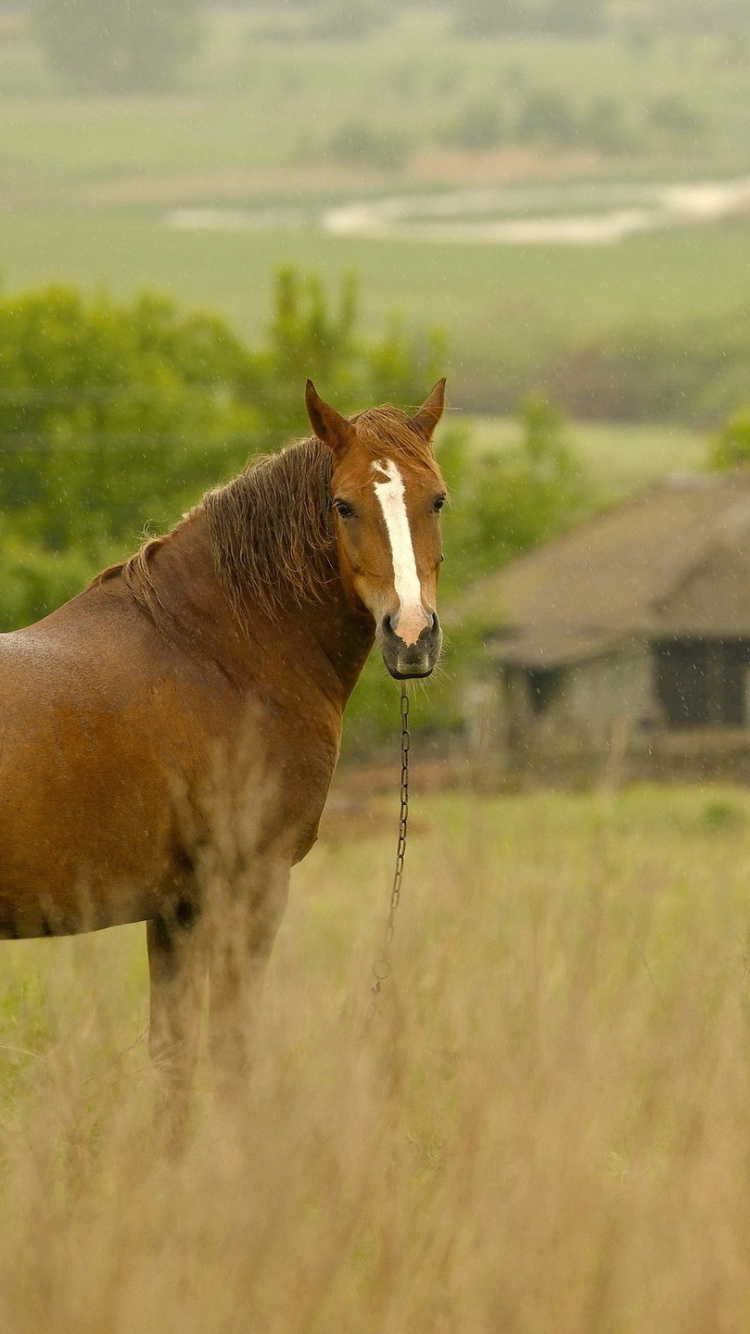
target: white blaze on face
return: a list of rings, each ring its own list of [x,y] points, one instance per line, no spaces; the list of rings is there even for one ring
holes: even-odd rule
[[[374,490],[382,509],[391,549],[395,590],[400,603],[397,623],[393,626],[402,640],[408,645],[414,644],[421,633],[430,623],[422,605],[420,580],[417,571],[407,511],[404,497],[405,491],[403,480],[397,466],[393,461],[386,459],[372,464],[372,468],[387,479],[374,482]]]

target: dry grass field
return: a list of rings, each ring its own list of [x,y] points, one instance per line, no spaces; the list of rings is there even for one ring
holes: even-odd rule
[[[194,1136],[179,1163],[162,1159],[152,1133],[149,1077],[142,1033],[146,1012],[141,931],[135,927],[77,940],[3,945],[0,975],[0,1327],[9,1334],[329,1334],[734,1334],[750,1325],[750,953],[750,796],[730,789],[643,790],[612,798],[589,795],[419,799],[391,978],[369,1031],[363,1033],[369,971],[385,909],[393,839],[378,811],[371,830],[320,844],[299,871],[270,973],[257,1065],[245,1106],[231,1124],[212,1109],[206,1071],[197,1090]]]

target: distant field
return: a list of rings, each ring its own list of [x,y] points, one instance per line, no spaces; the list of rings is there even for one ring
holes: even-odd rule
[[[70,940],[0,944],[0,1280],[4,1327],[16,1334],[117,1332],[180,1334],[385,1334],[686,1334],[686,1330],[736,1334],[750,1324],[748,1153],[748,921],[750,917],[750,805],[746,791],[634,788],[618,796],[425,797],[414,793],[414,825],[389,977],[373,1022],[364,1030],[372,968],[385,922],[396,796],[319,845],[294,873],[290,906],[271,962],[252,1083],[235,1119],[211,1106],[209,1070],[202,1064],[196,1097],[195,1138],[178,1162],[164,1160],[151,1126],[152,1091],[144,1040],[147,1006],[143,928],[127,927]]]
[[[0,275],[7,289],[57,278],[128,293],[146,284],[168,290],[182,302],[217,309],[248,337],[256,338],[267,319],[272,269],[292,262],[335,283],[350,266],[361,275],[364,324],[372,332],[397,308],[412,327],[440,326],[447,331],[453,402],[487,411],[509,410],[522,393],[551,379],[570,348],[629,322],[675,325],[736,311],[750,303],[750,216],[638,235],[614,245],[500,244],[372,239],[326,234],[319,225],[323,210],[354,201],[453,188],[557,181],[619,183],[737,177],[750,170],[750,83],[742,51],[708,39],[636,48],[616,39],[465,39],[450,33],[446,13],[411,9],[365,43],[272,40],[279,12],[217,10],[206,56],[196,63],[179,95],[109,100],[63,96],[49,78],[21,20],[5,28],[0,46]],[[507,118],[519,100],[541,90],[565,96],[578,120],[605,94],[636,119],[658,98],[677,98],[694,110],[700,127],[678,139],[656,133],[622,153],[597,151],[573,138],[566,146],[509,142],[474,151],[450,141],[449,129],[471,106],[495,104]],[[165,222],[172,209],[207,206],[250,210],[257,220],[247,231],[179,231]],[[403,155],[391,164],[334,150],[331,137],[356,122],[377,135],[401,136]]]
[[[0,269],[6,289],[56,279],[128,292],[149,284],[171,292],[186,304],[209,307],[226,315],[244,334],[256,338],[267,321],[273,268],[290,261],[335,283],[350,266],[361,276],[364,323],[373,332],[397,308],[413,327],[440,326],[447,332],[453,400],[470,406],[479,390],[485,402],[507,382],[533,386],[561,349],[632,320],[676,323],[734,311],[750,301],[750,219],[738,219],[707,227],[658,232],[630,238],[613,247],[452,245],[330,237],[306,228],[235,232],[180,232],[163,225],[163,211],[49,208],[0,212]]]
[[[409,8],[396,22],[363,41],[274,41],[269,30],[279,26],[279,7],[261,11],[219,11],[213,15],[208,55],[194,64],[181,94],[158,99],[72,100],[59,96],[24,28],[6,32],[0,50],[0,180],[5,184],[38,189],[130,175],[149,176],[284,164],[328,155],[332,133],[355,117],[365,118],[373,130],[398,130],[407,149],[400,169],[384,167],[381,175],[425,174],[440,180],[440,162],[425,167],[423,155],[446,145],[446,134],[467,107],[494,102],[503,115],[500,145],[511,141],[516,104],[538,89],[564,96],[580,122],[598,97],[616,103],[626,126],[637,129],[655,98],[678,98],[696,119],[696,128],[678,137],[653,132],[635,140],[629,152],[606,154],[572,138],[568,147],[572,165],[598,171],[642,170],[681,162],[698,171],[731,172],[750,164],[748,63],[739,46],[712,39],[665,41],[643,48],[615,38],[464,38],[452,33],[446,13]],[[555,152],[531,154],[525,173],[556,174]]]

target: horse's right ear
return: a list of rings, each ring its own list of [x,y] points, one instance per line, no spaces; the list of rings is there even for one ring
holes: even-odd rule
[[[430,394],[416,414],[412,418],[412,423],[428,442],[432,439],[433,434],[443,414],[445,403],[445,390],[446,380],[444,376],[433,388]]]
[[[311,380],[306,381],[305,401],[308,414],[315,436],[335,453],[343,449],[347,443],[349,432],[349,422],[333,408],[320,398]]]

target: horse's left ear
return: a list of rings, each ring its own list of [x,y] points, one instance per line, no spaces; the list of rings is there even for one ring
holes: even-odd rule
[[[319,396],[311,380],[306,381],[305,401],[308,414],[315,436],[335,453],[346,445],[349,434],[349,424],[345,418]]]
[[[445,404],[445,388],[446,380],[444,376],[436,384],[428,397],[417,412],[412,418],[412,423],[416,428],[427,440],[431,440],[434,432],[442,416]]]

